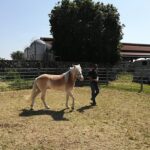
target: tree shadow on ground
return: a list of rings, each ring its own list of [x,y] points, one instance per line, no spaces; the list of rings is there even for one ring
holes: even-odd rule
[[[49,115],[54,119],[52,120],[59,121],[70,121],[68,119],[64,117],[65,111],[67,109],[63,109],[59,111],[49,110],[42,110],[44,109],[40,110],[35,110],[24,109],[20,110],[23,111],[18,115],[22,117],[27,117],[41,115]]]
[[[94,107],[90,104],[91,105],[87,105],[82,107],[76,110],[79,112],[82,113],[86,110],[91,109]]]

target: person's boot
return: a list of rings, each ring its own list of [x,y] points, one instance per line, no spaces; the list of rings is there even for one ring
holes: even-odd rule
[[[96,106],[96,103],[94,99],[92,99],[91,107],[92,106]]]

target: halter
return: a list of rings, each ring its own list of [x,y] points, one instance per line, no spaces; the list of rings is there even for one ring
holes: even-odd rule
[[[80,79],[82,75],[80,72],[78,73],[77,74],[77,79]]]
[[[66,84],[68,82],[69,74],[70,74],[72,69],[70,69],[70,70],[64,73],[65,79]],[[80,80],[82,75],[79,71],[77,72],[75,77]]]

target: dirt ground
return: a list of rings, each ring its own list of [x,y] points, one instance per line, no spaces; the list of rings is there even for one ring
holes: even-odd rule
[[[30,103],[29,96],[32,90],[27,90],[4,92],[0,92],[0,150],[25,150],[23,149],[32,150],[150,150],[150,95],[142,93],[123,91],[108,89],[101,89],[101,91],[97,98],[97,107],[90,106],[90,89],[87,87],[83,87],[79,88],[75,88],[74,92],[73,92],[76,99],[75,104],[75,110],[71,112],[71,109],[65,109],[65,95],[63,92],[53,91],[47,91],[47,102],[50,107],[49,111],[45,109],[39,97],[37,97],[33,112],[29,110]],[[72,101],[70,100],[70,106]]]

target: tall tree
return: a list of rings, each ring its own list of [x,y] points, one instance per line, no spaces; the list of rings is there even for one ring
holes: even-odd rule
[[[88,61],[102,63],[108,63],[113,64],[118,61],[120,57],[119,48],[119,43],[122,38],[122,26],[119,18],[119,14],[116,8],[112,4],[105,5],[102,3],[95,3],[91,0],[74,0],[72,1],[68,0],[63,0],[57,4],[53,9],[49,15],[50,19],[51,32],[54,38],[54,43],[53,47],[55,54],[61,56],[62,60],[67,61]]]
[[[12,60],[23,60],[24,58],[24,53],[21,51],[15,51],[17,52],[12,52],[11,55]]]

